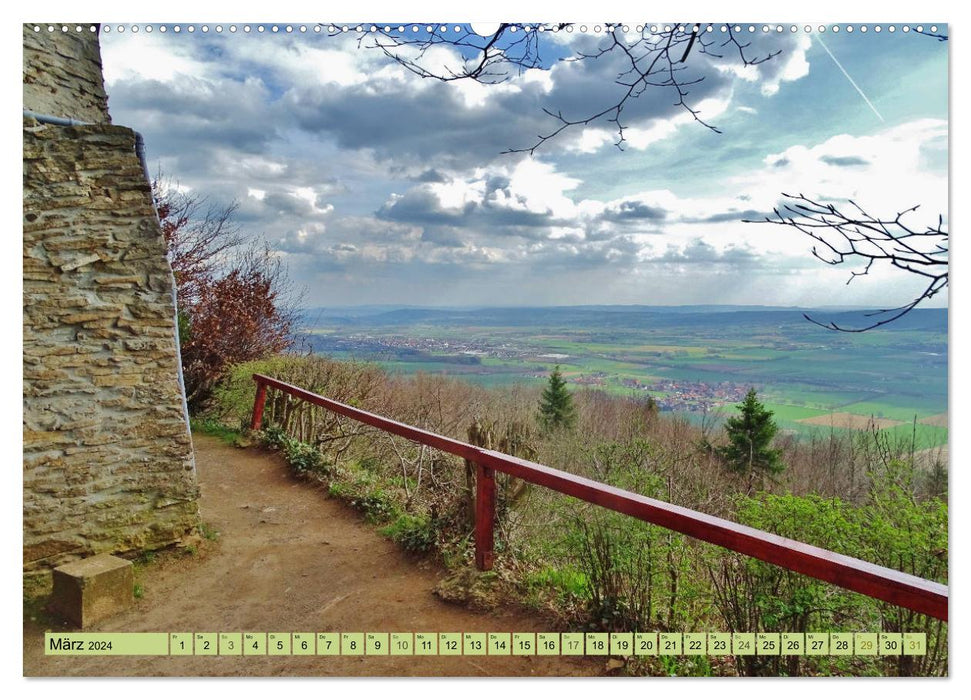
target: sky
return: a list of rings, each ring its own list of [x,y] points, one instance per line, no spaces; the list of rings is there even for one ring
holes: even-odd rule
[[[901,32],[827,32],[741,30],[747,56],[769,60],[744,67],[715,24],[710,54],[693,51],[685,65],[689,105],[720,134],[694,120],[669,87],[652,86],[624,106],[624,150],[617,148],[617,126],[603,119],[568,129],[530,154],[505,152],[529,147],[558,124],[543,108],[575,120],[614,104],[627,88],[617,82],[624,56],[619,49],[585,60],[569,60],[610,46],[614,35],[601,31],[545,33],[539,37],[540,66],[494,84],[422,79],[374,48],[374,33],[300,32],[273,31],[202,31],[102,32],[102,55],[112,120],[144,133],[150,166],[190,193],[219,204],[239,203],[237,218],[247,235],[266,238],[312,306],[375,304],[449,305],[688,304],[850,305],[885,308],[908,302],[922,287],[916,276],[881,267],[847,285],[852,267],[827,265],[812,256],[812,241],[792,228],[741,221],[769,217],[786,192],[844,205],[851,199],[882,218],[919,204],[906,221],[919,229],[948,214],[948,43]],[[419,59],[428,70],[456,69],[474,54],[437,46]],[[615,35],[626,44],[642,36],[631,28]]]

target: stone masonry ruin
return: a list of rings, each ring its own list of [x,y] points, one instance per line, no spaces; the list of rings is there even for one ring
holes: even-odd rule
[[[23,84],[24,110],[91,123],[80,127],[47,124],[25,115],[23,122],[23,445],[23,573],[46,576],[54,566],[92,554],[132,552],[176,543],[198,526],[198,490],[179,368],[172,275],[146,175],[135,151],[135,131],[110,123],[102,75],[98,35],[85,24],[66,32],[24,25]]]

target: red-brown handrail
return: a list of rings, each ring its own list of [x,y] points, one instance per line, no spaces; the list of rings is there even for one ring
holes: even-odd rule
[[[948,586],[699,512],[623,490],[589,479],[440,435],[329,399],[290,384],[259,374],[253,374],[257,389],[251,424],[251,430],[260,430],[267,387],[273,387],[300,399],[385,431],[466,459],[476,464],[477,470],[475,542],[477,567],[484,570],[491,569],[493,561],[493,530],[495,514],[495,470],[556,491],[726,548],[868,596],[944,620],[948,620]]]

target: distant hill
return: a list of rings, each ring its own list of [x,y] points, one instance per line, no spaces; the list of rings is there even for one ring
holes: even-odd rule
[[[552,326],[634,328],[692,327],[723,328],[772,325],[792,327],[802,325],[813,326],[802,316],[806,314],[825,323],[832,321],[844,327],[858,327],[873,321],[866,316],[869,310],[843,307],[801,308],[768,306],[706,305],[682,306],[592,306],[448,308],[393,306],[376,305],[355,307],[319,307],[301,311],[306,326],[382,327],[405,326],[420,324],[436,326],[521,327]],[[918,309],[878,331],[887,332],[910,330],[947,331],[947,309]]]

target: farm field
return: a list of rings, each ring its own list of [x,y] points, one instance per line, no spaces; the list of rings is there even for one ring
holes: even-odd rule
[[[875,429],[887,435],[914,441],[919,450],[947,444],[947,310],[921,308],[892,326],[860,334],[831,332],[806,321],[802,309],[762,307],[641,307],[637,306],[468,309],[359,308],[314,310],[305,314],[307,344],[316,352],[342,359],[370,361],[402,374],[439,373],[490,387],[517,384],[541,384],[557,364],[575,391],[584,389],[655,400],[663,411],[682,413],[693,420],[723,420],[751,386],[757,389],[783,431],[804,436],[820,432]],[[853,311],[815,310],[810,314],[852,322]]]

